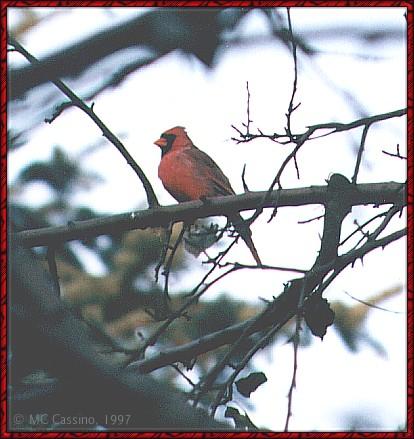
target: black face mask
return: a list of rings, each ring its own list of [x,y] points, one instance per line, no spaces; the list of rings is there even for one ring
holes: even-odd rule
[[[163,148],[161,148],[162,153],[162,157],[163,156],[170,151],[177,136],[173,134],[169,134],[163,133],[161,136],[161,138],[166,139],[167,143],[167,145]]]

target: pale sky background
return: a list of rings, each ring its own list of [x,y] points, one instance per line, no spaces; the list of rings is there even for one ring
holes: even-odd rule
[[[114,89],[107,90],[94,99],[96,114],[118,135],[149,178],[162,205],[176,203],[164,189],[156,174],[161,152],[153,143],[164,130],[176,125],[184,125],[195,144],[214,158],[229,178],[236,192],[243,192],[241,177],[243,165],[247,164],[246,179],[251,190],[266,190],[291,148],[263,140],[238,145],[230,139],[236,134],[231,125],[240,126],[246,119],[246,81],[250,82],[252,127],[267,132],[283,132],[293,81],[293,57],[279,41],[272,41],[260,45],[226,49],[218,55],[214,69],[209,70],[198,61],[174,52],[135,72]],[[297,388],[294,395],[291,430],[341,430],[348,424],[347,416],[361,412],[380,429],[392,430],[405,425],[406,403],[406,300],[406,240],[402,239],[383,250],[373,251],[352,269],[347,268],[326,291],[323,297],[355,305],[345,292],[364,300],[387,288],[402,285],[405,292],[380,305],[401,314],[372,310],[365,325],[368,333],[383,344],[388,354],[386,358],[379,357],[372,348],[364,344],[358,354],[352,354],[343,345],[336,332],[330,329],[322,342],[315,338],[310,346],[300,350]],[[335,121],[346,122],[359,118],[338,87],[352,94],[370,116],[406,107],[406,41],[364,45],[345,32],[338,32],[335,38],[309,38],[308,43],[324,52],[310,59],[298,52],[298,89],[295,101],[302,104],[293,116],[293,129],[299,133],[312,124]],[[74,159],[92,145],[102,141],[102,146],[81,157],[83,168],[103,176],[104,181],[90,190],[80,190],[73,194],[73,203],[88,206],[102,213],[121,213],[144,207],[145,195],[142,186],[117,150],[102,138],[99,129],[79,110],[74,108],[66,111],[51,124],[41,124],[31,132],[27,144],[9,155],[8,180],[12,181],[29,160],[49,158],[55,145],[61,146]],[[268,225],[269,210],[252,227],[255,244],[264,263],[306,269],[312,265],[319,248],[322,220],[301,225],[297,222],[321,215],[324,208],[315,205],[301,208],[281,208],[273,221]],[[21,42],[28,51],[39,58],[100,29],[146,11],[131,8],[62,8],[29,32]],[[311,141],[303,147],[297,157],[301,178],[297,180],[294,165],[289,165],[282,178],[283,188],[322,185],[331,173],[338,172],[351,179],[355,164],[355,149],[359,144],[362,128]],[[239,407],[246,409],[255,425],[277,430],[283,429],[292,370],[293,350],[291,345],[278,343],[270,353],[257,354],[254,364],[267,375],[268,381],[252,394],[253,410],[238,398]],[[404,8],[373,8],[291,8],[292,30],[299,35],[304,31],[346,26],[372,30],[396,28],[405,33]],[[383,149],[394,152],[397,142],[406,156],[405,118],[396,118],[372,126],[369,131],[358,182],[406,181],[405,162],[382,154]],[[205,299],[213,299],[223,291],[256,302],[261,298],[270,299],[282,291],[284,283],[296,275],[271,271],[246,270],[225,278],[207,293]],[[269,27],[261,10],[254,10],[244,18],[237,29],[238,35],[245,37],[268,35]],[[189,254],[194,270],[171,278],[171,290],[179,291],[197,284],[205,268]],[[19,197],[22,202],[35,206],[42,205],[50,194],[46,185],[35,183]],[[344,221],[343,238],[354,229],[353,220],[364,221],[379,212],[371,207],[359,206]],[[90,272],[99,275],[104,271],[104,265],[85,250],[81,257]],[[241,242],[227,260],[252,263],[250,252]],[[28,115],[10,107],[9,128],[24,126]],[[12,52],[9,57],[10,66],[26,63],[21,56]],[[9,9],[9,25],[19,22],[19,9]],[[404,218],[392,222],[386,233],[403,228]],[[109,73],[104,63],[99,71],[89,72],[98,79]],[[78,94],[77,80],[64,80]],[[53,8],[35,8],[47,15]],[[36,91],[31,96],[36,107]]]

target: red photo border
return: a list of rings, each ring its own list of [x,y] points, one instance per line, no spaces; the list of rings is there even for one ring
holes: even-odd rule
[[[413,58],[414,49],[413,38],[413,3],[409,1],[391,1],[387,0],[367,1],[354,0],[344,1],[329,1],[325,0],[313,1],[162,1],[113,1],[91,0],[87,1],[77,0],[48,1],[32,0],[23,1],[1,0],[0,5],[0,26],[1,32],[0,49],[0,67],[1,79],[0,96],[1,112],[0,135],[1,139],[0,160],[1,177],[0,184],[0,236],[1,284],[0,320],[1,336],[0,342],[1,380],[0,384],[1,394],[1,403],[0,437],[33,438],[37,437],[48,438],[106,438],[111,437],[140,438],[163,438],[172,437],[195,438],[347,438],[414,438],[414,421],[413,412],[414,408],[413,341],[413,226],[413,99],[414,90],[413,73],[414,69]],[[70,7],[93,6],[101,6],[196,7],[315,7],[319,6],[340,7],[407,7],[407,13],[407,126],[408,158],[407,162],[408,190],[408,246],[407,251],[408,269],[407,282],[408,287],[407,296],[407,338],[408,342],[407,349],[407,432],[293,432],[289,433],[277,432],[225,432],[221,433],[215,432],[133,432],[86,432],[82,433],[68,432],[7,432],[7,276],[7,181],[6,177],[7,151],[7,7],[32,7],[36,6]]]

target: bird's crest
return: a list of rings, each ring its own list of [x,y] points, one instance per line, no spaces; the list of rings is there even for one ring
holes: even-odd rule
[[[185,127],[180,126],[176,126],[164,132],[163,134],[172,134],[178,136],[178,135],[187,134],[185,130]]]

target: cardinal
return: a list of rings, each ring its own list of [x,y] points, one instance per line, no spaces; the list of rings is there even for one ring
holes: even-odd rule
[[[164,132],[154,144],[161,148],[161,159],[158,170],[158,175],[165,188],[178,202],[182,202],[235,194],[228,179],[216,163],[204,152],[196,147],[187,134],[184,127],[177,126]],[[258,265],[262,265],[260,258],[251,237],[251,230],[238,212],[228,216],[229,220],[245,242]]]

